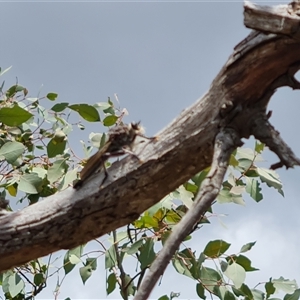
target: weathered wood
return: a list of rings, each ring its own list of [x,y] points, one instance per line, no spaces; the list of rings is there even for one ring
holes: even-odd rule
[[[146,142],[137,144],[136,151],[144,163],[141,163],[131,156],[113,164],[109,171],[110,176],[101,189],[98,189],[104,174],[99,174],[77,191],[71,188],[17,212],[4,214],[0,217],[0,270],[4,270],[60,249],[67,249],[84,243],[131,222],[142,213],[195,174],[209,165],[212,160],[214,139],[221,127],[230,126],[237,130],[242,137],[248,137],[252,132],[252,121],[256,113],[265,111],[267,103],[278,85],[278,81],[289,86],[288,80],[280,81],[280,77],[292,80],[291,71],[300,60],[300,41],[298,37],[300,18],[296,11],[292,17],[286,17],[286,11],[291,14],[292,5],[286,6],[271,14],[268,9],[260,8],[260,20],[265,13],[265,20],[268,24],[261,30],[273,32],[269,34],[254,31],[246,39],[236,46],[233,53],[213,82],[208,92],[193,105],[185,110],[170,124],[158,134],[159,138],[157,142]],[[284,17],[284,30],[278,34],[278,20]],[[248,18],[255,18],[255,14],[249,14]],[[294,30],[286,32],[290,27]],[[255,23],[250,21],[246,25]]]

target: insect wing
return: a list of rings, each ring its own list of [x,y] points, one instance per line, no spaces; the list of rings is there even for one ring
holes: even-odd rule
[[[82,181],[84,181],[99,170],[99,169],[103,167],[104,163],[108,158],[108,157],[109,156],[105,155],[111,143],[109,140],[108,142],[104,144],[104,145],[99,151],[89,158],[86,164],[80,173],[81,182]]]

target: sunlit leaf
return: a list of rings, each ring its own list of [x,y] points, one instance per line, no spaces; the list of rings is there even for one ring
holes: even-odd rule
[[[8,277],[8,280],[9,292],[12,298],[16,297],[19,294],[24,291],[25,284],[21,277],[16,273],[15,273]]]
[[[7,162],[12,164],[13,163],[20,157],[25,150],[26,149],[24,145],[22,143],[16,142],[6,142],[0,149],[0,157],[4,157]]]
[[[46,95],[46,99],[47,98],[52,101],[55,101],[58,96],[58,94],[56,93],[49,93]]]
[[[275,188],[283,197],[284,195],[282,188],[282,184],[277,173],[273,170],[266,169],[264,168],[257,168],[257,171],[260,177],[261,181],[266,183],[269,187],[272,187]]]
[[[109,127],[107,126],[111,126],[115,124],[118,119],[118,117],[114,115],[108,115],[110,116],[105,117],[103,121],[103,125]]]
[[[272,282],[276,290],[281,290],[285,292],[286,293],[290,294],[294,293],[297,288],[298,288],[297,284],[295,280],[291,280],[285,279],[281,276],[279,279],[272,279]]]
[[[222,189],[217,197],[217,199],[218,203],[222,204],[226,203],[230,203],[232,202],[236,204],[243,205],[245,205],[245,201],[243,199],[241,195],[237,195],[230,193],[230,191],[226,189]]]
[[[96,108],[94,106],[86,104],[76,104],[72,105],[69,105],[69,108],[79,113],[81,117],[87,121],[91,122],[95,122],[100,121],[100,117],[98,112]]]
[[[224,272],[225,275],[230,279],[231,279],[234,284],[236,288],[240,288],[242,284],[243,284],[246,277],[246,272],[244,268],[240,265],[234,262],[234,263],[231,264],[227,266],[227,268]]]
[[[26,110],[22,108],[16,104],[15,104],[11,107],[4,107],[0,108],[0,122],[4,123],[6,125],[11,126],[13,127],[18,126],[25,122],[29,120],[33,115]]]
[[[26,193],[32,194],[36,194],[40,191],[41,187],[42,179],[35,173],[24,173],[20,178],[19,184],[18,185],[18,189]]]

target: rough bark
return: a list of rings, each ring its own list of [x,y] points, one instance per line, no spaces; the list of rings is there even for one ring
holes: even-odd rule
[[[285,166],[291,167],[300,163],[288,146],[274,143],[274,137],[279,135],[268,122],[266,111],[269,100],[278,87],[286,85],[299,90],[300,84],[293,76],[300,67],[300,24],[299,1],[294,1],[292,4],[271,9],[266,7],[255,6],[249,2],[245,2],[245,26],[257,29],[235,47],[232,54],[213,82],[208,92],[193,105],[184,111],[170,124],[158,134],[159,141],[139,143],[135,149],[143,163],[131,157],[127,157],[113,164],[109,171],[109,177],[99,189],[104,174],[98,174],[78,190],[71,188],[17,212],[11,213],[2,213],[0,220],[0,271],[25,263],[32,259],[43,256],[60,249],[67,249],[84,243],[133,221],[144,211],[198,172],[212,163],[214,141],[221,128],[231,128],[237,131],[240,137],[249,137],[252,133],[267,143],[274,152],[278,154],[280,161],[275,167]],[[259,136],[256,119],[263,120],[269,129],[264,132],[265,136]]]

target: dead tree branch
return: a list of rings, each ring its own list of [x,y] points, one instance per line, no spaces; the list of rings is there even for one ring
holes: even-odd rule
[[[299,88],[299,84],[289,75],[299,70],[300,52],[299,26],[300,28],[299,3],[293,0],[293,4],[282,6],[278,10],[257,6],[251,8],[249,1],[245,5],[245,25],[255,29],[250,35],[235,47],[232,54],[212,83],[208,92],[199,100],[180,114],[175,120],[159,133],[159,140],[139,144],[134,150],[143,162],[127,157],[113,165],[109,170],[109,177],[104,186],[100,188],[104,173],[98,174],[78,190],[70,188],[17,212],[9,213],[0,212],[0,272],[61,249],[68,249],[89,241],[133,221],[143,212],[197,173],[212,163],[214,140],[222,128],[232,128],[242,138],[254,134],[258,137],[259,133],[251,128],[254,119],[260,114],[266,114],[267,105],[276,88],[283,85]],[[269,142],[269,146],[277,153],[283,165],[293,156],[284,146]],[[276,138],[270,129],[268,135],[273,135],[271,140]],[[298,159],[293,158],[293,165],[298,164]],[[286,151],[289,156],[282,155],[282,151]],[[268,127],[268,123],[258,125]],[[255,22],[255,18],[263,21]],[[266,138],[261,136],[262,141]]]

